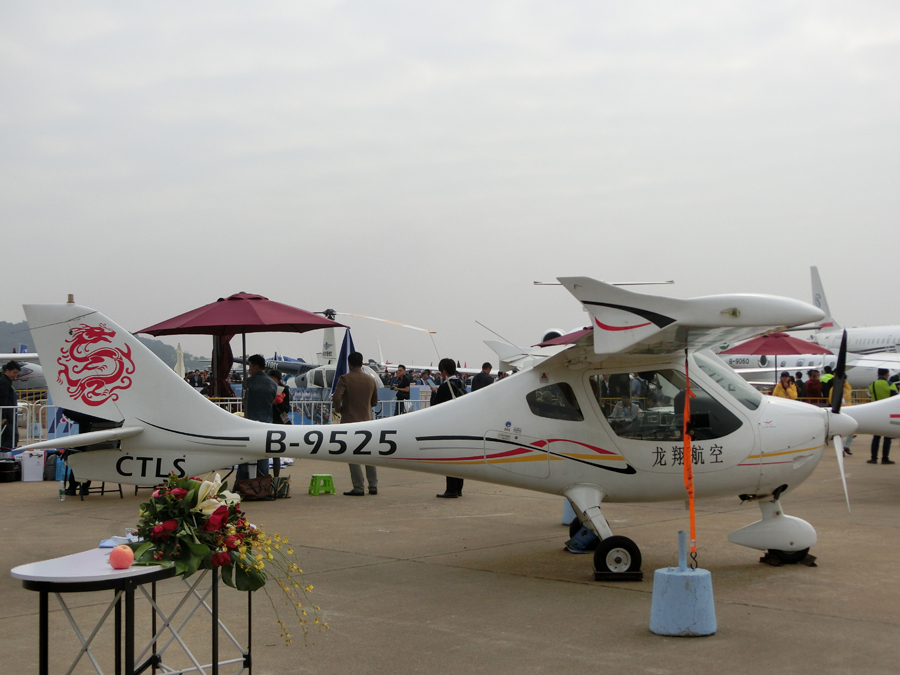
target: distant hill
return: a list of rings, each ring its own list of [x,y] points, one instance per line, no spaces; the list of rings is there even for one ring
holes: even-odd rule
[[[0,352],[11,352],[21,344],[27,345],[27,351],[35,351],[34,342],[31,337],[27,322],[23,321],[15,324],[0,320]],[[176,348],[169,345],[159,340],[137,336],[138,340],[170,367],[174,368],[176,360]],[[209,361],[200,362],[201,358],[186,352],[184,358],[186,370],[201,369],[209,369]]]

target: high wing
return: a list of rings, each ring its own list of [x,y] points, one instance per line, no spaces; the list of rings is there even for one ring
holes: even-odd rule
[[[593,353],[600,356],[659,355],[706,349],[727,342],[736,342],[767,331],[821,320],[825,314],[819,309],[801,301],[783,297],[755,294],[724,294],[683,300],[636,293],[586,277],[562,277],[558,280],[582,303],[591,316],[593,328]]]
[[[0,361],[7,362],[12,360],[19,361],[35,361],[39,360],[39,353],[29,353],[0,353]]]

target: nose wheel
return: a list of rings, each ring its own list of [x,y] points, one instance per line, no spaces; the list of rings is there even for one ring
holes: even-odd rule
[[[594,553],[595,580],[608,581],[639,581],[643,579],[643,574],[641,570],[642,557],[639,549],[635,542],[624,536],[612,536],[601,541]]]

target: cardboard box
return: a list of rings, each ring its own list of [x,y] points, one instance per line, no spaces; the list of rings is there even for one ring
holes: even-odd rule
[[[22,481],[43,481],[44,451],[36,450],[38,451],[23,451],[17,458],[21,465],[22,473]]]

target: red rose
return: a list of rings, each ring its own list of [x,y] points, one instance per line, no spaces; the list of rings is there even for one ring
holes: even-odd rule
[[[211,558],[211,562],[214,567],[223,567],[231,564],[231,560],[230,555],[226,552],[215,552]]]
[[[201,528],[202,530],[214,532],[219,530],[227,522],[228,516],[228,508],[225,504],[216,509],[216,511],[211,514],[208,519]]]
[[[160,542],[166,542],[169,538],[169,533],[162,524],[158,524],[160,525],[155,525],[152,529],[150,536],[153,541]]]
[[[177,499],[181,499],[185,497],[188,493],[187,489],[181,488],[173,488],[168,494]]]
[[[170,519],[162,523],[162,527],[169,532],[174,532],[178,527],[178,521],[174,519]]]
[[[241,543],[241,538],[235,535],[230,535],[224,539],[224,543],[225,547],[230,550],[233,550],[239,547]]]

